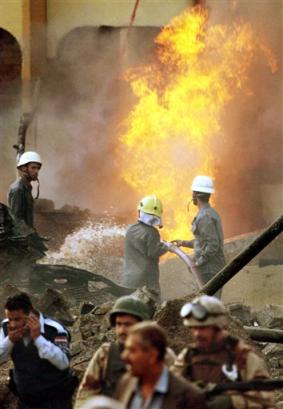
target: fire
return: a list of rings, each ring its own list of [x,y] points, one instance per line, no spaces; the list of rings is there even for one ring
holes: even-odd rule
[[[240,92],[246,93],[247,97],[251,94],[247,84],[251,68],[259,54],[263,52],[273,73],[276,69],[276,61],[271,51],[257,37],[250,24],[241,21],[236,24],[208,26],[208,10],[198,7],[185,11],[179,16],[174,18],[160,33],[155,40],[158,49],[155,62],[146,66],[128,70],[125,76],[138,100],[124,124],[124,130],[120,137],[119,146],[119,156],[121,160],[122,178],[141,196],[154,193],[163,201],[164,207],[165,236],[169,239],[189,237],[188,218],[186,207],[190,194],[190,184],[195,175],[200,174],[215,175],[215,160],[211,147],[211,142],[219,138],[225,143],[221,128],[221,117],[228,102]]]

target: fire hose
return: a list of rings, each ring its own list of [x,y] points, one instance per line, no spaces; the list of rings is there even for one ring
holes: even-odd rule
[[[164,244],[168,247],[168,251],[169,251],[177,255],[186,265],[189,271],[193,276],[197,284],[198,290],[203,286],[203,284],[200,280],[198,273],[194,265],[193,261],[189,255],[183,251],[178,247],[169,242],[163,241]]]

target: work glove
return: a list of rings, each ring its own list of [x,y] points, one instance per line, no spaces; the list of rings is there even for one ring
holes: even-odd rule
[[[222,394],[224,395],[218,395],[206,401],[206,407],[209,409],[233,409],[233,405],[231,397],[228,395]]]
[[[165,249],[170,252],[173,248],[175,246],[170,242],[168,242],[164,240],[162,240],[163,245],[167,248]]]
[[[174,240],[170,242],[172,243],[172,244],[178,247],[181,247],[182,246],[182,242],[184,241],[180,240]]]
[[[201,266],[204,264],[205,264],[206,261],[203,256],[202,256],[198,257],[198,258],[194,260],[194,264],[196,267]]]

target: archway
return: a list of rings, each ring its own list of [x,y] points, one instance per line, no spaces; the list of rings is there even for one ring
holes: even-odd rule
[[[21,85],[21,75],[22,55],[21,50],[19,44],[13,35],[12,35],[7,31],[1,28],[0,29],[0,50],[1,48],[0,57],[0,97],[5,96],[15,96],[19,94]]]
[[[21,107],[21,77],[22,55],[20,46],[15,37],[3,28],[0,28],[0,146],[1,174],[0,201],[5,202],[8,187],[15,177],[15,152],[12,146],[16,143]]]

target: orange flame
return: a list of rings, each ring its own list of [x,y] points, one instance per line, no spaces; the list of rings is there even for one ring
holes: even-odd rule
[[[256,59],[258,52],[263,52],[273,70],[276,70],[276,61],[270,50],[259,41],[249,24],[242,22],[238,24],[207,26],[208,14],[206,9],[196,7],[175,18],[160,33],[155,40],[157,46],[157,57],[155,62],[149,65],[127,71],[126,76],[138,101],[125,122],[125,131],[120,137],[119,155],[121,159],[122,178],[141,196],[154,193],[158,195],[163,202],[164,208],[165,236],[171,239],[188,237],[189,233],[186,204],[190,195],[190,185],[194,175],[201,174],[214,175],[214,159],[210,143],[216,138],[222,138],[220,117],[226,104],[241,91],[248,95],[252,93],[246,86],[249,75],[249,71]]]

